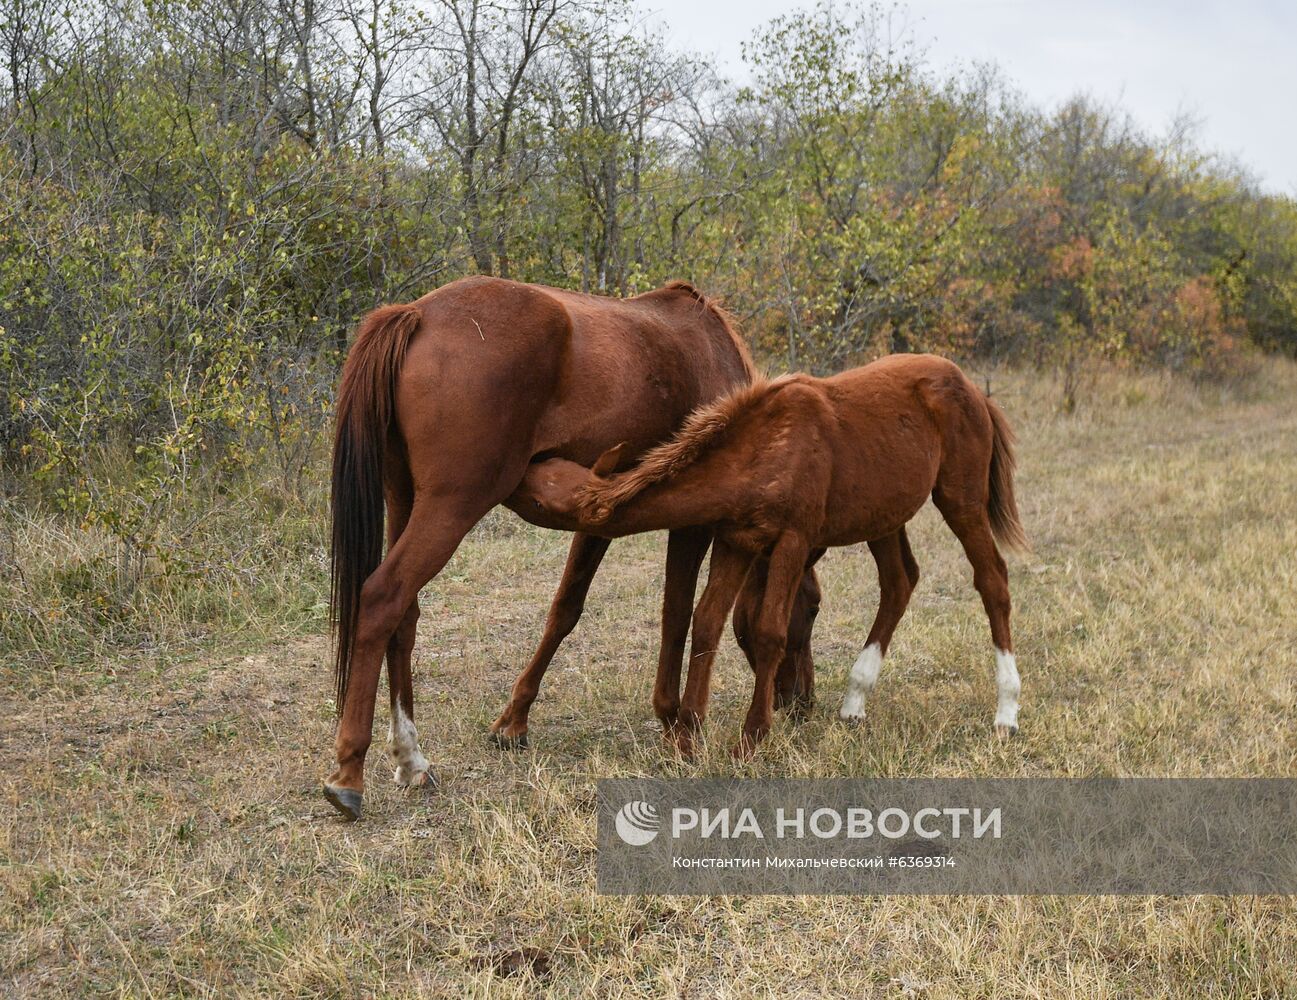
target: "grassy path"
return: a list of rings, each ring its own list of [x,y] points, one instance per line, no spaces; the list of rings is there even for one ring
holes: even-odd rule
[[[379,716],[364,823],[343,827],[315,791],[331,749],[327,640],[315,637],[242,656],[184,661],[162,668],[4,673],[0,839],[0,995],[532,996],[545,989],[561,994],[702,996],[1276,996],[1297,994],[1297,903],[1272,898],[604,898],[593,894],[593,783],[599,776],[726,773],[750,675],[732,645],[721,653],[707,747],[698,763],[680,766],[661,754],[649,706],[664,539],[651,535],[614,545],[583,622],[556,660],[532,717],[533,750],[502,756],[483,737],[536,637],[565,552],[565,539],[493,514],[426,595],[415,671],[421,733],[443,782],[436,796],[412,799],[388,786]],[[834,722],[847,668],[867,633],[876,597],[872,563],[863,549],[831,552],[822,565],[826,599],[816,632],[821,705],[800,728],[780,721],[750,775],[1297,775],[1297,379],[1285,368],[1268,390],[1242,401],[1157,381],[1103,381],[1081,413],[1055,417],[1045,388],[1013,378],[1000,396],[1020,435],[1019,495],[1035,552],[1010,563],[1024,704],[1020,738],[1001,746],[989,733],[995,695],[987,626],[956,543],[929,507],[911,535],[924,574],[861,731]]]

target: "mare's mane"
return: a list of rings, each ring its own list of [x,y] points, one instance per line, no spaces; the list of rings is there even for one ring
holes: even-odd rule
[[[713,314],[733,343],[741,359],[750,380],[756,382],[759,378],[756,368],[746,344],[739,330],[738,322],[730,311],[725,308],[718,299],[706,295],[690,282],[682,280],[671,280],[660,288],[645,294],[681,293],[693,299],[700,306]]]

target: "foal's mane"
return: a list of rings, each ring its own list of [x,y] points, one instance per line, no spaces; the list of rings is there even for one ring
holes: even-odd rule
[[[634,468],[608,479],[596,479],[579,488],[576,497],[580,510],[590,520],[597,523],[607,520],[614,509],[654,484],[671,478],[699,459],[737,419],[770,391],[788,380],[789,375],[772,380],[754,372],[753,382],[692,411],[672,438],[646,452]]]

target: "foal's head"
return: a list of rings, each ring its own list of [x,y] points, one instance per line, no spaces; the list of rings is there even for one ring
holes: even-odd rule
[[[530,465],[515,495],[523,497],[537,509],[554,518],[577,522],[587,521],[596,522],[586,507],[586,490],[613,472],[620,461],[624,446],[620,445],[602,454],[591,468],[565,459],[555,458]]]

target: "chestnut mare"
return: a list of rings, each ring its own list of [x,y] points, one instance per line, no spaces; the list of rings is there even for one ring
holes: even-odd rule
[[[796,375],[751,385],[693,413],[675,438],[647,453],[636,467],[617,475],[618,449],[611,449],[591,468],[557,458],[531,467],[515,503],[531,502],[550,523],[613,537],[652,529],[710,526],[715,534],[709,577],[694,616],[690,669],[679,717],[679,749],[688,754],[707,708],[711,668],[724,619],[745,581],[762,592],[755,628],[756,684],[735,756],[748,757],[771,726],[773,678],[782,654],[799,579],[827,548],[867,542],[878,564],[881,601],[867,644],[852,668],[840,715],[853,722],[863,719],[864,699],[876,682],[891,637],[919,577],[904,527],[930,497],[964,548],[989,619],[997,663],[998,705],[993,725],[1002,738],[1016,733],[1020,683],[1012,649],[1007,569],[995,544],[1026,545],[1013,494],[1013,436],[1005,416],[952,362],[929,355],[895,355],[827,379]]]
[[[410,304],[384,307],[365,317],[344,367],[338,394],[332,489],[332,615],[336,632],[337,768],[323,787],[327,799],[350,819],[359,817],[380,667],[387,657],[392,713],[390,739],[400,785],[429,786],[432,780],[415,731],[411,664],[420,589],[442,569],[473,524],[514,492],[533,459],[556,456],[587,464],[621,440],[632,456],[667,438],[691,410],[751,381],[752,361],[721,310],[685,282],[622,301],[491,278],[479,277],[453,282]],[[529,710],[550,660],[581,614],[587,590],[609,543],[605,538],[577,533],[537,651],[518,678],[507,706],[491,728],[502,746],[525,744]],[[676,722],[683,651],[699,568],[711,539],[707,529],[683,529],[669,534],[660,653],[653,705],[669,730]],[[808,640],[819,598],[813,574],[807,573],[798,594],[780,687],[789,699],[810,698],[812,667]],[[755,617],[757,594],[744,592],[735,619],[743,625]],[[385,503],[388,550],[383,557]]]

